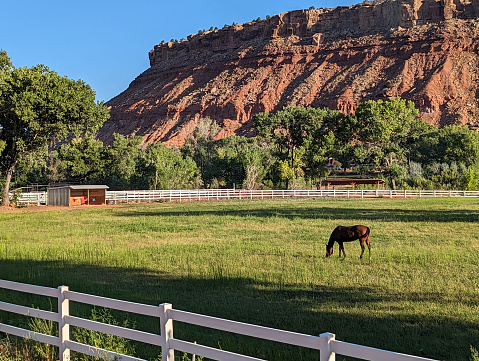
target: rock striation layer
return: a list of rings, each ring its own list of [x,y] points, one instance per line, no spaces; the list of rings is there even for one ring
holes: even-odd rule
[[[111,110],[111,119],[105,123],[99,134],[100,138],[108,142],[115,132],[126,135],[141,135],[146,142],[160,141],[170,146],[181,146],[201,117],[211,117],[221,125],[220,137],[236,134],[253,135],[251,118],[254,113],[279,110],[290,104],[320,107],[326,106],[347,113],[354,112],[358,103],[367,100],[400,96],[414,101],[426,121],[440,126],[448,124],[466,124],[472,127],[479,126],[479,77],[478,73],[479,59],[479,0],[466,1],[462,0],[384,0],[331,9],[315,9],[286,12],[261,21],[229,26],[195,35],[178,42],[163,42],[150,51],[149,56],[151,67],[135,79],[125,91],[107,103]]]

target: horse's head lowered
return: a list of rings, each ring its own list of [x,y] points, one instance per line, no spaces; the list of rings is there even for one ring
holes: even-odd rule
[[[326,257],[328,257],[333,254],[333,246],[328,246],[330,245],[326,244]]]

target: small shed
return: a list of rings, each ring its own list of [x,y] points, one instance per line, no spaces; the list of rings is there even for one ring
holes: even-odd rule
[[[47,191],[48,205],[68,206],[87,205],[101,205],[106,203],[106,191],[109,187],[105,185],[67,185],[65,186],[49,187]]]
[[[354,190],[356,185],[376,185],[379,190],[380,186],[384,186],[385,182],[383,179],[368,179],[348,178],[328,178],[324,180],[324,182],[328,190],[330,186],[352,186]]]

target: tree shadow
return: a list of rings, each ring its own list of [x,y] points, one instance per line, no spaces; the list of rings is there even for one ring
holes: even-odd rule
[[[366,203],[358,202],[358,206],[349,208],[337,207],[323,207],[315,205],[312,207],[286,207],[269,205],[267,209],[260,204],[249,204],[242,209],[234,208],[229,209],[224,207],[221,209],[190,207],[192,208],[185,207],[172,212],[170,209],[160,210],[154,207],[150,210],[144,209],[138,211],[133,214],[129,212],[118,212],[117,215],[121,217],[142,216],[167,216],[171,217],[180,216],[195,216],[202,217],[210,215],[217,216],[252,217],[265,218],[278,217],[292,220],[297,219],[331,219],[352,220],[356,221],[360,219],[367,221],[404,222],[438,222],[442,223],[457,222],[474,223],[479,221],[479,211],[471,209],[452,210],[429,210],[421,208],[417,210],[397,208],[369,209]]]
[[[476,343],[479,338],[479,324],[473,320],[463,320],[453,315],[444,314],[439,318],[433,315],[411,313],[404,310],[404,306],[391,306],[402,300],[407,306],[427,302],[439,307],[450,301],[441,293],[387,292],[373,286],[365,287],[338,287],[329,285],[313,286],[301,286],[266,282],[240,277],[227,277],[220,274],[212,278],[186,277],[176,277],[167,273],[138,268],[125,268],[103,267],[64,261],[36,261],[26,259],[19,261],[3,261],[0,267],[4,279],[55,288],[61,285],[68,285],[71,291],[79,292],[146,304],[155,305],[166,302],[171,303],[175,309],[296,332],[315,335],[325,332],[335,333],[338,340],[404,353],[444,360],[463,360],[469,357],[469,345]],[[175,337],[181,339],[269,360],[304,360],[317,359],[316,351],[269,342],[175,322]],[[0,301],[56,310],[56,301],[38,297],[0,289]],[[159,332],[158,319],[129,315],[139,329],[149,332]],[[141,357],[152,358],[159,352],[156,347],[136,347]],[[71,306],[72,314],[88,317],[88,307],[72,302]],[[0,321],[9,323],[14,317],[1,312]],[[475,298],[465,299],[472,308],[477,307],[479,301]],[[374,271],[374,265],[363,265],[365,272]],[[370,314],[365,314],[364,309],[370,310]]]

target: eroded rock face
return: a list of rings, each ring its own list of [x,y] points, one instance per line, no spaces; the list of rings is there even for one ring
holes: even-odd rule
[[[479,2],[418,0],[398,1],[387,0],[340,8],[295,11],[277,15],[267,20],[233,26],[188,37],[184,42],[158,44],[149,54],[151,67],[132,82],[128,89],[107,103],[111,108],[111,118],[100,131],[100,138],[109,141],[114,132],[126,135],[142,135],[146,142],[161,141],[170,146],[181,146],[194,128],[199,118],[208,116],[218,121],[222,128],[219,137],[235,134],[253,135],[251,117],[258,112],[279,110],[290,104],[321,107],[326,106],[348,114],[354,112],[359,101],[400,96],[414,101],[420,110],[422,117],[430,123],[440,125],[459,123],[477,126],[479,111],[478,95],[479,35],[479,22],[476,18]]]

